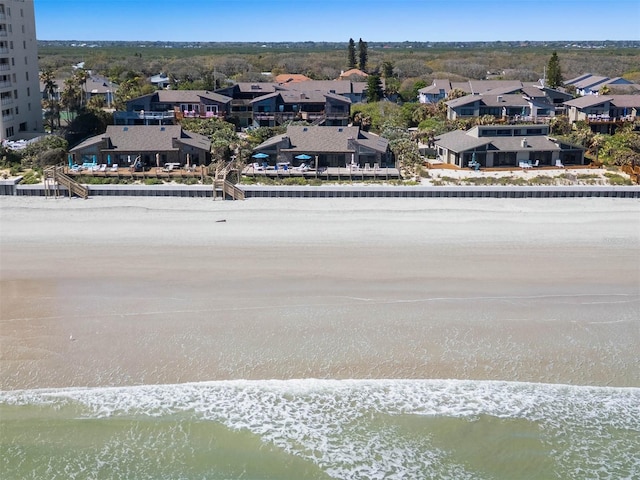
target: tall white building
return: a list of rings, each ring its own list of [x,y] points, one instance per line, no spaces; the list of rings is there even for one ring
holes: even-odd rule
[[[0,140],[6,140],[32,138],[43,132],[41,101],[39,89],[39,77],[34,7],[34,0],[0,0],[0,105],[1,109],[0,122]]]

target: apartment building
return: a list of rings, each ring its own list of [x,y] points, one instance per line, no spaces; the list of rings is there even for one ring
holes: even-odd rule
[[[10,140],[32,138],[43,132],[42,112],[40,100],[37,46],[33,0],[0,0],[0,104],[1,108],[0,123],[0,140]]]

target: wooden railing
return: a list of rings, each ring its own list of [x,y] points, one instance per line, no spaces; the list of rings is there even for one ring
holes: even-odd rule
[[[44,171],[45,197],[52,195],[56,197],[59,195],[59,186],[61,185],[67,188],[70,196],[75,195],[86,200],[89,195],[89,189],[65,174],[62,166],[57,165],[46,168]]]
[[[245,192],[227,179],[229,175],[232,171],[236,171],[231,164],[228,164],[222,168],[215,169],[213,184],[214,194],[214,201],[221,194],[222,199],[229,197],[235,200],[245,200]]]

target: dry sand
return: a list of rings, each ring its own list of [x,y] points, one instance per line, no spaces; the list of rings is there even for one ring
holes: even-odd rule
[[[166,383],[244,378],[460,378],[640,387],[640,201],[631,199],[253,199],[238,203],[184,198],[93,198],[89,200],[0,197],[0,385],[2,389]]]

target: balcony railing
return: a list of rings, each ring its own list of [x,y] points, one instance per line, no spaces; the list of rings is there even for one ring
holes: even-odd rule
[[[13,98],[11,97],[8,97],[0,99],[0,105],[4,106],[7,105],[13,104]]]
[[[225,118],[225,112],[208,112],[186,111],[182,111],[176,110],[175,114],[177,119],[184,118],[197,118],[201,119],[212,118]]]
[[[633,122],[637,117],[630,115],[616,117],[614,116],[610,116],[607,114],[595,115],[597,114],[592,114],[587,116],[587,123],[591,124],[606,123],[616,123]]]
[[[1,64],[0,65],[0,71],[7,71],[11,69],[11,66],[7,63],[3,63]]]
[[[165,111],[161,112],[147,111],[143,112],[117,111],[114,114],[114,120],[164,120],[176,118],[173,111]]]

